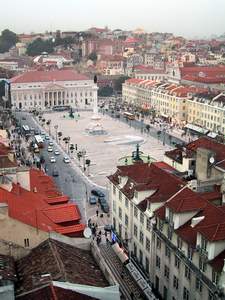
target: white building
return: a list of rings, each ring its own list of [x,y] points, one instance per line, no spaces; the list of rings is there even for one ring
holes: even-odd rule
[[[86,76],[78,73],[72,70],[62,70],[40,71],[35,70],[24,73],[11,79],[11,90],[12,108],[25,109],[25,110],[34,108],[41,109],[50,108],[57,106],[68,105],[75,108],[93,108],[94,101],[97,101],[97,85],[90,79]]]

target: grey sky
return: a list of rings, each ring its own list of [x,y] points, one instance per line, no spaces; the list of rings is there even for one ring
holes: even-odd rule
[[[225,0],[37,0],[7,0],[1,5],[0,16],[0,30],[8,28],[18,33],[24,32],[28,33],[32,31],[37,32],[42,32],[46,30],[54,30],[58,29],[65,30],[83,30],[93,26],[102,27],[107,25],[112,29],[118,28],[127,29],[133,29],[140,27],[148,31],[172,32],[176,34],[192,37],[209,36],[213,34],[221,34],[225,32]]]

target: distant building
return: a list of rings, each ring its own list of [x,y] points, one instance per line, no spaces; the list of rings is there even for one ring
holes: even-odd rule
[[[95,83],[86,76],[78,73],[72,70],[54,70],[50,71],[30,71],[22,74],[11,79],[12,108],[25,109],[30,109],[34,108],[39,109],[51,108],[55,106],[60,106],[67,105],[76,108],[92,108],[94,101],[97,97],[97,87]]]

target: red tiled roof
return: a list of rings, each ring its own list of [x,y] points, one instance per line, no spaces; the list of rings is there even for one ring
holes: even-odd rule
[[[166,207],[170,208],[174,213],[181,213],[191,211],[197,211],[203,209],[206,205],[207,204],[205,200],[201,198],[201,196],[188,188],[184,188],[184,189],[180,191],[173,197],[168,201],[166,203]]]
[[[58,70],[44,71],[40,71],[34,70],[36,71],[29,71],[21,74],[11,79],[10,80],[12,84],[17,83],[21,83],[40,82],[61,81],[70,81],[87,80],[89,79],[86,75],[80,74],[72,70]]]
[[[26,190],[19,185],[12,184],[12,189],[10,192],[0,187],[0,202],[8,203],[9,216],[18,220],[24,223],[48,232],[54,231],[67,234],[68,232],[70,236],[82,236],[85,225],[79,223],[81,216],[78,207],[74,204],[58,204],[62,202],[62,197],[57,197],[54,199],[46,197],[46,194],[39,190],[39,185],[44,182],[49,184],[52,180],[47,176],[42,174],[42,172],[37,170],[31,170],[31,191]],[[40,181],[35,183],[36,190],[33,192],[32,186],[33,182],[33,178],[32,174],[35,174],[34,178],[39,178]],[[57,205],[50,205],[49,202],[52,204],[57,203]],[[67,198],[63,199],[66,203]],[[57,189],[53,192],[56,193]]]
[[[60,223],[72,221],[79,221],[80,219],[80,214],[76,206],[73,205],[75,204],[65,204],[63,205],[56,205],[49,208],[43,210],[43,213],[53,222],[57,224]]]
[[[210,241],[214,241],[225,240],[225,223],[216,223],[218,224],[213,224],[206,226],[205,226],[198,228],[198,231]],[[225,215],[224,216],[225,218]]]
[[[216,272],[221,273],[223,269],[224,265],[225,255],[225,250],[223,251],[212,260],[208,262]]]

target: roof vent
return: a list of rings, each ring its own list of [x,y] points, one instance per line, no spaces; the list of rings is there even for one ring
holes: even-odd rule
[[[131,181],[130,185],[130,189],[132,189],[134,185]]]
[[[35,193],[37,193],[37,188],[35,186],[33,189],[34,194]]]
[[[191,223],[191,227],[193,228],[205,218],[205,216],[200,216],[202,217],[198,217],[192,218]]]

